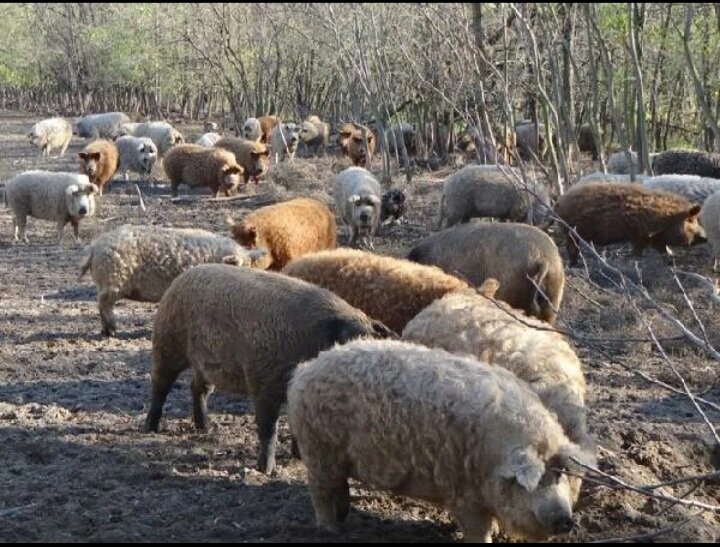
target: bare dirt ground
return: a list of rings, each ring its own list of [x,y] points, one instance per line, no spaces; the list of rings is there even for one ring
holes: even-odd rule
[[[120,334],[114,339],[101,338],[93,282],[76,278],[84,247],[75,244],[67,231],[62,248],[55,244],[55,225],[30,218],[28,229],[29,245],[11,245],[11,214],[3,207],[0,216],[0,541],[239,541],[456,542],[461,535],[446,513],[407,499],[389,496],[355,484],[353,506],[344,535],[334,537],[316,531],[302,463],[290,458],[288,429],[282,418],[277,473],[270,478],[254,471],[257,441],[251,404],[241,397],[215,394],[209,406],[215,427],[207,435],[194,432],[190,423],[189,380],[183,376],[168,400],[161,434],[141,434],[149,392],[150,340],[155,305],[121,301],[117,307]],[[649,340],[643,321],[655,327],[679,374],[708,400],[720,405],[719,364],[677,338],[679,332],[663,324],[657,312],[640,303],[640,314],[603,278],[592,283],[581,269],[568,270],[568,287],[559,326],[569,326],[605,352],[578,345],[588,380],[589,427],[600,445],[600,469],[636,484],[655,484],[686,476],[707,474],[720,466],[720,454],[712,451],[708,428],[687,398],[668,391],[617,365],[614,361],[678,387],[678,379]],[[586,541],[651,534],[653,540],[711,542],[720,539],[720,516],[621,490],[616,491],[586,482],[577,512],[575,531],[561,540]],[[97,216],[80,224],[83,241],[123,223],[157,224],[225,231],[225,216],[243,214],[242,202],[222,203],[197,200],[172,205],[168,188],[141,185],[148,211],[141,213],[133,186],[119,183],[101,201]],[[434,229],[443,173],[418,173],[409,189],[409,223],[382,230],[376,251],[401,256],[419,239]],[[85,142],[75,138],[64,158],[42,160],[24,136],[37,118],[5,112],[0,113],[0,182],[27,169],[76,170],[75,157]],[[648,250],[640,266],[648,291],[697,331],[697,325],[663,260]],[[297,160],[306,179],[285,185],[294,191],[305,190],[325,198],[332,160]],[[688,281],[688,294],[713,343],[720,341],[719,321],[706,289]],[[674,484],[661,491],[713,504],[720,503],[719,482]],[[703,246],[679,252],[675,261],[680,269],[711,275],[709,249]],[[608,256],[626,268],[634,267],[627,248],[613,248]],[[200,135],[200,127],[180,126],[186,135]],[[719,424],[720,414],[705,408],[712,423]],[[275,186],[273,196],[286,192]]]

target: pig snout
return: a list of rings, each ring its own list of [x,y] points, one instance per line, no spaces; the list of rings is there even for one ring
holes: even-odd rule
[[[574,526],[574,522],[571,516],[566,514],[560,514],[553,516],[550,520],[550,530],[553,535],[558,534],[563,534],[568,533],[572,530]]]
[[[693,244],[699,244],[706,243],[708,240],[707,235],[704,229],[703,228],[699,228],[695,234],[694,233]]]

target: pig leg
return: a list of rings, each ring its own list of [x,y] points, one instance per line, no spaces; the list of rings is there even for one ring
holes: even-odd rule
[[[466,509],[454,511],[453,513],[459,524],[464,537],[464,543],[492,543],[492,536],[494,525],[494,520],[491,514],[482,510],[473,510]]]
[[[567,238],[566,249],[568,254],[569,260],[569,266],[576,266],[578,262],[579,252],[579,248],[572,239],[572,237],[567,233]]]
[[[155,366],[152,375],[152,397],[150,409],[147,416],[145,424],[145,432],[158,432],[159,424],[162,414],[162,409],[167,396],[171,390],[173,385],[182,369],[181,367],[165,366]]]
[[[61,245],[63,238],[65,226],[65,222],[66,221],[62,220],[57,222],[57,234],[58,240],[57,245]]]
[[[200,430],[206,430],[208,426],[207,413],[207,402],[210,395],[214,389],[212,385],[207,382],[200,372],[196,368],[191,385],[191,390],[193,398],[193,421],[196,428]]]
[[[102,334],[105,336],[114,336],[117,330],[116,321],[113,310],[115,302],[120,298],[116,291],[103,291],[98,294],[98,306],[101,320],[102,330]]]
[[[14,216],[13,221],[14,241],[22,240],[23,242],[28,243],[28,239],[26,235],[26,229],[27,217],[23,215]]]
[[[260,394],[255,401],[256,420],[260,445],[258,460],[258,469],[269,476],[275,468],[275,453],[277,441],[277,422],[280,412],[280,408],[282,403],[278,397],[267,394]]]
[[[349,487],[346,476],[338,470],[333,470],[331,466],[323,466],[320,471],[309,470],[308,482],[318,527],[334,533],[340,532],[338,523],[344,521],[349,513],[350,505]]]
[[[79,223],[77,219],[71,219],[70,222],[73,228],[73,231],[75,239],[77,243],[80,243],[79,230]],[[102,185],[100,188],[102,192]]]
[[[353,247],[356,243],[358,235],[358,231],[356,226],[352,225],[350,227],[350,233],[348,241],[348,245]]]

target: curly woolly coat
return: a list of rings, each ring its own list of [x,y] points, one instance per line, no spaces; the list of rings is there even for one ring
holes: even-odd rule
[[[438,266],[448,273],[466,280],[475,286],[479,286],[488,278],[496,278],[500,284],[498,298],[527,313],[553,324],[562,301],[565,280],[563,263],[557,246],[549,236],[537,228],[523,224],[473,223],[461,225],[425,238],[410,251],[408,259],[420,263]],[[538,288],[548,297],[549,302],[541,294]]]
[[[700,151],[684,150],[669,150],[658,154],[654,159],[653,164],[653,170],[657,175],[666,174],[685,174],[720,179],[720,154]]]
[[[213,132],[204,133],[195,143],[200,146],[211,147],[215,145],[222,137],[219,133]]]
[[[421,265],[408,261],[361,251],[343,248],[305,256],[290,263],[282,272],[288,275],[299,278],[330,290],[371,317],[380,321],[396,332],[400,332],[413,317],[433,301],[449,292],[469,288],[465,282],[443,272],[439,268]]]
[[[701,210],[700,217],[702,225],[706,233],[709,242],[712,248],[713,262],[713,270],[717,272],[718,262],[720,259],[720,191],[709,197],[704,203]]]
[[[280,117],[273,115],[269,115],[267,116],[262,116],[258,118],[261,130],[261,133],[260,142],[268,144],[270,141],[271,135],[276,126],[281,123]]]
[[[129,171],[145,175],[150,174],[158,158],[157,148],[151,139],[144,137],[123,136],[116,139],[115,143],[118,149],[119,155],[119,164],[118,170],[127,181]]]
[[[492,217],[513,222],[526,222],[538,225],[546,221],[547,215],[545,204],[549,203],[549,194],[545,184],[537,184],[533,190],[538,197],[526,189],[517,181],[522,179],[519,171],[506,167],[500,168],[493,165],[468,165],[452,175],[445,181],[441,200],[439,226],[446,220],[448,226],[466,222],[475,217]]]
[[[237,222],[229,221],[233,238],[247,248],[265,248],[269,251],[267,269],[280,270],[292,260],[304,255],[336,247],[337,228],[334,215],[326,205],[313,199],[300,198],[258,209]]]
[[[330,131],[329,125],[323,122],[316,116],[310,116],[303,122],[300,125],[299,135],[307,150],[308,154],[324,156],[328,143]]]
[[[52,118],[40,121],[33,126],[29,134],[30,141],[41,149],[41,156],[49,155],[53,149],[58,148],[61,150],[60,155],[63,156],[72,139],[73,134],[72,125],[68,121],[63,118]]]
[[[380,184],[373,174],[362,167],[353,166],[345,169],[332,178],[333,193],[337,211],[343,223],[349,230],[348,245],[354,245],[360,236],[367,246],[372,248],[372,241],[380,223],[382,202]]]
[[[170,124],[166,122],[154,121],[155,122],[132,123],[124,124],[120,129],[123,134],[138,137],[146,137],[151,139],[156,146],[159,157],[162,157],[176,145],[185,143],[184,138],[181,133]]]
[[[115,143],[105,140],[98,140],[90,143],[82,151],[78,153],[81,165],[81,171],[89,177],[90,182],[97,185],[99,189],[99,195],[102,195],[104,187],[109,184],[119,167],[120,159],[118,148]]]
[[[113,311],[115,302],[123,298],[146,302],[158,302],[176,277],[193,266],[204,263],[230,263],[240,266],[256,267],[265,255],[264,251],[249,252],[229,238],[220,236],[204,230],[125,225],[99,236],[85,249],[86,257],[81,267],[80,278],[89,270],[98,291],[98,302],[103,334],[112,336],[116,331],[116,321]]]
[[[118,131],[123,124],[130,123],[130,118],[125,114],[121,112],[110,112],[108,113],[93,114],[79,118],[75,121],[74,128],[74,133],[80,137],[95,139],[101,138],[108,139],[115,137]]]
[[[368,128],[360,125],[359,128],[352,132],[347,141],[347,148],[349,157],[355,166],[364,166],[369,168],[373,159],[377,145],[377,139],[373,131]]]
[[[587,241],[602,245],[630,241],[638,254],[650,244],[659,251],[664,251],[666,245],[690,245],[706,241],[705,233],[698,221],[700,207],[679,196],[666,192],[650,190],[639,184],[614,184],[590,183],[574,187],[558,200],[555,210],[556,214],[577,231],[578,235]],[[569,236],[567,240],[568,251],[572,260],[576,261],[578,250]]]
[[[635,173],[639,173],[639,161],[637,153],[633,151],[630,152],[631,163],[628,163],[627,157],[624,151],[612,153],[610,156],[607,163],[608,172],[614,174],[630,174],[630,166],[632,165]]]
[[[244,169],[244,182],[247,184],[251,177],[256,183],[268,172],[269,166],[269,157],[270,153],[268,148],[264,143],[249,141],[244,139],[233,137],[224,137],[215,143],[215,147],[227,150],[234,154],[237,162]]]
[[[244,169],[237,163],[234,155],[226,150],[215,148],[209,148],[194,144],[182,144],[174,147],[167,153],[163,160],[163,167],[171,183],[171,193],[174,198],[177,194],[177,190],[180,184],[186,184],[191,187],[198,187],[205,186],[210,188],[216,197],[222,190],[226,196],[236,189],[240,182],[240,177]]]
[[[553,470],[566,467],[571,454],[590,464],[594,459],[568,440],[558,422],[526,384],[507,371],[472,359],[412,344],[389,341],[357,341],[321,353],[316,359],[298,366],[288,389],[288,420],[308,472],[308,481],[318,525],[337,532],[337,522],[347,516],[350,503],[348,477],[393,493],[418,498],[446,507],[458,522],[467,542],[489,541],[495,520],[506,532],[538,540],[570,528],[572,512],[568,477]]]
[[[207,399],[214,385],[224,391],[251,395],[254,405],[260,442],[259,469],[270,474],[275,465],[276,423],[286,396],[287,383],[295,366],[302,361],[313,358],[321,351],[361,336],[385,335],[388,331],[330,292],[296,279],[271,272],[206,263],[190,269],[175,280],[160,302],[153,329],[153,399],[146,423],[147,430],[157,431],[165,399],[179,373],[188,368],[193,368],[192,392],[194,401],[193,412],[195,427],[206,428]]]
[[[555,413],[569,438],[588,450],[594,451],[594,443],[587,431],[585,401],[586,385],[580,361],[564,337],[556,332],[547,330],[544,324],[532,318],[515,319],[520,313],[503,304],[490,302],[482,296],[470,292],[459,294],[449,294],[431,304],[408,323],[402,334],[404,340],[442,349],[458,354],[469,354],[482,361],[505,368],[530,385],[548,409]],[[573,489],[576,501],[580,485],[578,480]]]
[[[297,125],[293,123],[279,123],[273,130],[270,137],[270,146],[272,154],[276,161],[276,163],[282,161],[287,157],[293,160],[300,141],[299,133],[299,129]]]
[[[600,183],[613,183],[624,184],[631,183],[630,175],[626,174],[604,173],[597,171],[582,176],[575,184]],[[635,174],[635,182],[642,183],[649,177],[639,174]]]
[[[720,190],[720,179],[696,176],[698,175],[683,175],[674,174],[670,175],[662,175],[643,179],[643,185],[652,190],[661,190],[673,193],[681,196],[697,204],[702,205],[707,198]]]
[[[79,240],[79,222],[84,218],[94,215],[95,211],[94,195],[99,191],[96,185],[90,183],[87,175],[75,173],[52,172],[36,170],[22,173],[15,176],[5,185],[5,203],[13,212],[14,238],[27,240],[25,233],[27,216],[43,220],[56,221],[59,244],[62,240],[65,224],[71,223],[76,239]]]

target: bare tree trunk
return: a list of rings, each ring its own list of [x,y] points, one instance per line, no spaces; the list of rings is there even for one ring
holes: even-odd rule
[[[591,101],[590,114],[588,120],[597,148],[602,171],[606,174],[607,168],[605,157],[605,153],[600,130],[600,100],[598,74],[598,68],[595,55],[589,55],[590,71]],[[586,25],[588,44],[592,44],[592,37],[590,24]],[[587,16],[587,9],[583,6]]]
[[[706,100],[702,83],[698,75],[693,59],[690,47],[691,34],[694,15],[694,5],[688,2],[685,9],[686,16],[684,33],[681,34],[686,63],[692,79],[695,89],[696,99],[702,112],[704,122],[710,129],[714,136],[714,150],[720,153],[720,129]]]
[[[603,34],[597,22],[595,5],[583,4],[583,8],[585,12],[588,23],[592,27],[596,45],[599,51],[606,82],[608,99],[608,107],[612,117],[615,131],[617,131],[618,137],[625,154],[629,167],[629,173],[632,181],[635,181],[635,168],[630,155],[628,138],[624,128],[620,114],[615,105],[615,93],[613,80],[614,74],[607,47],[604,41]]]
[[[647,136],[645,122],[645,111],[644,90],[640,57],[637,45],[638,41],[638,31],[641,27],[638,6],[631,3],[628,6],[630,21],[630,31],[629,36],[630,40],[629,51],[634,70],[636,83],[637,115],[638,125],[637,123],[639,170],[642,172],[645,168],[652,176],[652,167],[650,163],[647,142]]]
[[[661,148],[662,142],[662,123],[658,115],[658,99],[660,84],[660,80],[665,59],[665,45],[667,41],[667,35],[672,12],[672,4],[668,3],[665,17],[661,29],[660,45],[658,59],[655,66],[651,88],[651,124],[654,141],[654,147],[656,150]]]

